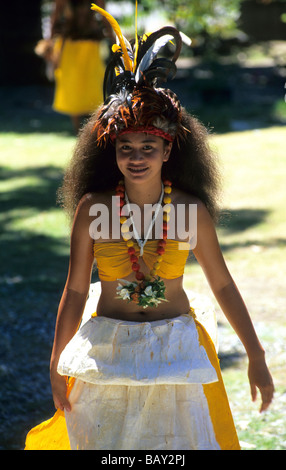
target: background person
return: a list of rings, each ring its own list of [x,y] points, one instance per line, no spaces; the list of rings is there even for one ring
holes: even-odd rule
[[[103,58],[101,45],[103,40],[110,37],[110,26],[90,10],[90,0],[56,0],[51,22],[51,36],[55,41],[53,53],[54,59],[55,93],[53,107],[57,112],[70,115],[76,134],[79,129],[82,116],[90,115],[102,101],[102,88],[105,66]],[[104,9],[105,0],[98,0],[97,4]]]

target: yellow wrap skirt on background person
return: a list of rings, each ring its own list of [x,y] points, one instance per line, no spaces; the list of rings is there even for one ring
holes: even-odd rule
[[[152,322],[131,322],[99,317],[92,313],[98,297],[98,282],[91,289],[81,327],[62,353],[58,369],[59,373],[70,376],[68,390],[72,411],[66,414],[58,409],[53,418],[33,428],[27,436],[25,450],[66,450],[70,449],[89,450],[224,450],[240,450],[239,444],[221,373],[215,344],[217,340],[214,322],[214,311],[201,296],[187,292],[194,310],[190,308],[190,313],[171,319]]]
[[[57,112],[74,116],[86,115],[92,113],[103,102],[103,94],[102,90],[105,67],[101,54],[101,42],[92,40],[79,40],[61,39],[57,39],[55,46],[55,55],[59,56],[58,65],[55,71],[55,92],[53,108]]]

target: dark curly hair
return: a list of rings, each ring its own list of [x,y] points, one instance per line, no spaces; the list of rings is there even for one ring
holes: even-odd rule
[[[186,130],[184,138],[178,138],[174,140],[172,149],[169,159],[162,167],[162,177],[171,180],[174,187],[184,191],[197,197],[204,203],[213,219],[216,223],[218,216],[218,205],[220,190],[220,177],[218,169],[216,154],[211,148],[208,141],[208,132],[204,125],[195,117],[191,116],[185,109],[181,107],[181,124]],[[122,177],[116,163],[115,147],[109,139],[104,147],[98,145],[96,133],[93,131],[101,110],[93,114],[81,131],[72,158],[64,176],[63,183],[58,193],[59,201],[72,219],[80,199],[86,194],[92,192],[100,192],[114,189]]]

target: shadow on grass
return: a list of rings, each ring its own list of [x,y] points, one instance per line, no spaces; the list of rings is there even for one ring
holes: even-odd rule
[[[239,209],[227,210],[222,210],[221,215],[219,227],[225,234],[230,234],[244,231],[257,225],[263,222],[270,214],[270,210],[262,209],[256,209],[243,208]]]
[[[1,132],[6,133],[11,132],[20,134],[25,133],[33,134],[34,133],[58,133],[69,136],[73,134],[73,130],[70,117],[69,116],[57,113],[52,108],[53,96],[54,90],[53,86],[38,86],[12,87],[6,86],[0,88],[1,111],[0,122],[0,128]]]
[[[285,80],[283,74],[279,72],[279,67],[253,66],[244,66],[235,62],[227,64],[217,61],[206,60],[192,66],[188,69],[179,70],[177,78],[167,85],[177,93],[184,106],[210,129],[210,132],[221,133],[234,131],[238,132],[248,130],[265,128],[275,125],[286,125],[286,116],[284,102],[284,90]]]
[[[218,355],[220,363],[220,367],[222,371],[228,368],[233,367],[240,364],[241,361],[246,358],[246,353],[238,351],[231,351],[229,352],[219,352]]]
[[[0,194],[1,213],[0,218],[0,234],[1,252],[0,275],[0,365],[1,392],[0,397],[0,449],[23,449],[26,434],[34,426],[52,416],[54,412],[49,377],[49,362],[53,340],[55,323],[58,306],[67,275],[69,256],[69,236],[60,235],[50,236],[44,233],[37,233],[27,225],[19,224],[21,229],[17,230],[18,219],[43,213],[43,217],[56,207],[56,193],[62,177],[62,169],[55,166],[45,166],[13,171],[3,168],[1,174],[2,180],[23,178],[23,186],[12,189]]]
[[[222,211],[222,216],[218,227],[219,231],[223,234],[226,240],[227,235],[231,235],[237,233],[242,233],[249,229],[252,229],[262,223],[267,219],[271,212],[270,210],[262,209],[250,209],[239,209]],[[256,245],[264,247],[281,246],[286,246],[286,238],[281,237],[281,238],[258,240],[256,241],[252,239],[228,243],[220,243],[223,252],[229,251],[241,247],[246,247]]]
[[[23,181],[23,186],[17,187],[14,191],[13,189],[0,193],[1,212],[2,214],[13,209],[20,209],[25,207],[36,208],[39,210],[46,210],[56,205],[56,194],[62,179],[62,168],[51,165],[43,167],[32,167],[23,169],[13,170],[4,167],[0,167],[0,182],[10,179],[17,178],[31,178],[32,182],[28,184]]]
[[[49,359],[52,345],[57,309],[67,272],[68,262],[68,255],[63,254],[66,247],[66,241],[27,232],[19,234],[7,231],[1,241],[0,304],[0,377],[1,383],[0,406],[0,449],[23,449],[25,435],[29,428],[41,421],[50,417],[53,412],[53,406],[49,382]]]
[[[68,240],[61,240],[57,238],[35,233],[30,228],[17,230],[17,222],[31,215],[43,214],[56,206],[56,193],[62,178],[62,169],[54,166],[47,166],[42,168],[38,167],[12,171],[5,168],[0,168],[1,179],[6,180],[16,178],[23,178],[23,186],[0,193],[0,203],[1,207],[0,224],[1,255],[0,276],[21,276],[24,280],[27,275],[30,279],[40,277],[47,268],[57,273],[58,266],[61,262],[61,251],[66,248]],[[31,179],[32,183],[24,182],[26,177]]]
[[[225,241],[228,235],[243,233],[249,229],[252,229],[265,221],[271,212],[270,210],[258,209],[248,209],[222,210],[220,221],[217,228],[224,236]],[[220,242],[220,246],[223,252],[231,251],[237,248],[241,248],[255,245],[265,247],[282,246],[286,246],[286,238],[280,237],[282,238],[271,238],[263,240],[245,240],[227,243],[228,241]],[[187,262],[189,265],[197,262],[193,254],[191,253]]]
[[[56,192],[61,179],[61,169],[52,166],[41,168],[31,168],[13,171],[2,168],[1,179],[23,178],[23,185],[13,190],[0,193],[0,202],[1,206],[0,225],[1,258],[0,269],[0,371],[1,388],[0,401],[0,449],[23,449],[26,432],[33,426],[42,420],[49,418],[54,411],[49,382],[49,360],[53,339],[55,322],[58,305],[68,269],[68,239],[49,236],[42,233],[36,234],[31,228],[16,230],[17,219],[24,218],[29,214],[37,214],[48,211],[56,206]],[[28,186],[24,178],[31,178],[32,184]]]

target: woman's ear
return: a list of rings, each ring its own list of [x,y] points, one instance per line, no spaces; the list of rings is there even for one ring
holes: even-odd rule
[[[164,151],[163,160],[164,162],[168,161],[172,148],[172,143],[170,142],[166,143],[164,143]]]

